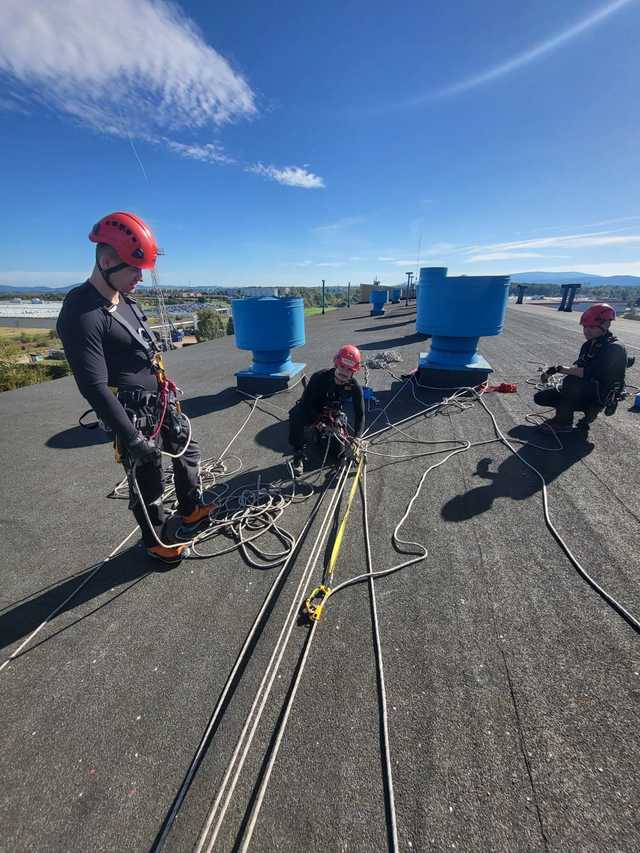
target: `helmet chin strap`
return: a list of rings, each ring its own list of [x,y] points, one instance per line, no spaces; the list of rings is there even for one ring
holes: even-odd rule
[[[105,282],[114,292],[118,292],[116,287],[111,283],[110,278],[111,275],[116,273],[129,266],[127,263],[122,262],[112,267],[105,269],[102,268],[99,261],[95,262]]]

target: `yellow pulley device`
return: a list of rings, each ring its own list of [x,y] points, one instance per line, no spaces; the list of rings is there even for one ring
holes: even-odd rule
[[[304,613],[313,621],[319,621],[327,601],[331,594],[331,590],[328,586],[321,584],[312,591],[305,601],[303,608]]]

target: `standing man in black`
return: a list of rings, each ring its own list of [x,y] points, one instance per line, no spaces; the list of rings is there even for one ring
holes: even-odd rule
[[[353,431],[356,438],[361,435],[364,422],[364,405],[362,387],[354,376],[361,366],[361,354],[356,346],[349,344],[340,348],[334,359],[334,368],[326,369],[313,374],[301,398],[289,412],[289,444],[293,447],[294,455],[292,465],[295,476],[301,476],[304,469],[304,428],[318,422],[326,412],[335,413],[340,410],[344,400],[350,397],[353,403],[354,413]]]
[[[179,563],[186,546],[183,542],[162,546],[164,524],[162,450],[180,457],[172,459],[178,508],[185,529],[194,530],[216,508],[203,497],[200,475],[200,453],[197,443],[191,438],[189,422],[181,412],[176,399],[176,387],[165,374],[161,364],[158,344],[132,294],[142,277],[142,270],[155,267],[158,250],[154,236],[148,226],[133,213],[117,212],[102,218],[92,229],[88,239],[97,244],[95,266],[88,280],[67,294],[58,319],[57,330],[81,394],[88,400],[99,418],[114,435],[114,442],[129,479],[130,507],[140,527],[148,555],[169,564]]]
[[[544,382],[551,375],[559,373],[566,376],[560,387],[541,390],[534,395],[534,403],[543,406],[550,406],[556,409],[556,415],[542,425],[551,427],[557,432],[570,432],[573,428],[574,415],[576,411],[584,412],[584,416],[576,426],[586,431],[604,407],[607,414],[612,414],[617,403],[617,393],[623,390],[627,363],[627,353],[625,347],[610,331],[610,324],[616,317],[615,309],[607,303],[595,303],[582,313],[580,320],[586,340],[580,350],[578,358],[571,367],[560,365],[547,369],[542,378]]]

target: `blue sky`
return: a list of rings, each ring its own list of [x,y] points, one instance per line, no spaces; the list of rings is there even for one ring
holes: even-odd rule
[[[0,33],[0,183],[3,197],[0,284],[69,284],[83,279],[92,268],[92,247],[86,236],[95,219],[112,210],[131,210],[148,220],[165,252],[158,267],[163,285],[316,284],[370,281],[375,276],[390,284],[405,280],[405,272],[426,265],[446,265],[452,274],[485,274],[548,270],[640,275],[639,60],[640,0],[430,0],[371,4],[354,0],[211,3],[114,0],[102,5],[84,0],[3,0],[3,27]]]

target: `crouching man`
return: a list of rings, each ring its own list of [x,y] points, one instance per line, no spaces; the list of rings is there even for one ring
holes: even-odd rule
[[[559,388],[548,388],[537,392],[534,396],[534,402],[541,406],[552,406],[557,413],[543,424],[559,432],[570,432],[573,428],[574,414],[578,411],[585,414],[576,426],[586,430],[604,408],[609,415],[614,412],[619,393],[624,389],[627,355],[625,347],[609,330],[611,322],[617,317],[614,308],[606,303],[596,303],[583,312],[580,319],[586,341],[581,347],[578,358],[572,367],[560,365],[547,369],[542,375],[542,381],[546,382],[549,376],[558,373],[565,377]]]
[[[295,476],[301,476],[304,469],[305,427],[315,424],[328,412],[333,414],[341,411],[343,401],[350,397],[353,403],[354,415],[353,433],[356,438],[360,437],[364,423],[364,405],[362,388],[355,376],[361,366],[361,354],[356,346],[349,344],[340,348],[334,358],[334,367],[316,372],[311,377],[301,399],[297,403],[289,412],[289,441],[294,453],[292,465]]]

